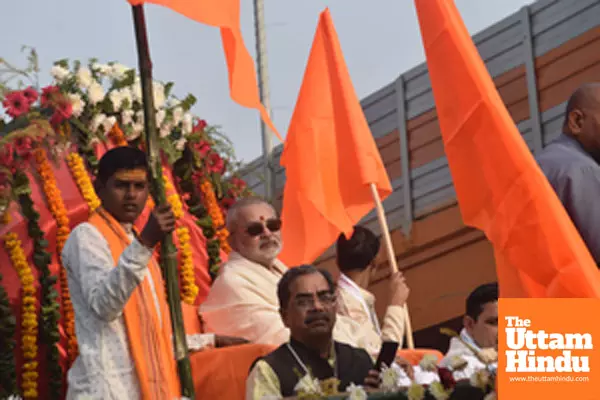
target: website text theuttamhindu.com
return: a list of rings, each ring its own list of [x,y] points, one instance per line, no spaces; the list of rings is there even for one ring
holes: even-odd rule
[[[550,383],[555,382],[579,382],[583,383],[585,382],[589,382],[590,378],[587,376],[521,376],[519,377],[510,377],[509,380],[511,382],[546,382]]]

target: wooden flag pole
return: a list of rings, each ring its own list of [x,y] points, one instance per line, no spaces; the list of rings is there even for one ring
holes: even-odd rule
[[[132,6],[138,54],[138,59],[141,78],[143,101],[146,142],[146,146],[151,174],[151,190],[156,205],[165,204],[166,200],[165,190],[162,175],[162,166],[156,126],[156,112],[154,104],[152,70],[143,5]],[[172,235],[168,235],[161,241],[160,256],[162,274],[165,281],[172,324],[175,357],[177,364],[182,394],[182,396],[195,400],[194,387],[183,321],[183,317],[179,287],[179,281],[177,261],[177,250],[174,244]]]
[[[385,245],[392,273],[396,273],[398,269],[395,252],[392,243],[383,206],[376,186],[374,183],[370,183],[371,192],[376,205],[376,210]],[[404,305],[405,315],[405,329],[407,341],[407,347],[410,349],[414,349],[414,341],[411,322],[407,304]]]

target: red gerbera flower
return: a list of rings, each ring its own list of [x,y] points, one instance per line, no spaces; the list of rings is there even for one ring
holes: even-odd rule
[[[29,159],[32,153],[32,147],[33,142],[31,138],[27,137],[23,137],[21,138],[17,138],[14,142],[15,149],[18,157],[27,160]]]
[[[217,153],[213,153],[210,155],[209,162],[210,166],[209,167],[210,172],[218,173],[222,173],[224,169],[225,165],[223,159]]]
[[[207,122],[204,120],[199,120],[195,127],[193,129],[193,133],[205,131],[203,130],[207,127]]]
[[[50,120],[51,125],[56,126],[60,125],[64,120],[69,119],[72,115],[72,103],[65,98],[61,96],[62,97],[55,102],[55,107],[54,112]]]
[[[29,87],[22,91],[22,92],[25,97],[28,101],[30,105],[34,103],[38,99],[39,95],[37,91],[33,88]]]
[[[55,100],[55,95],[61,92],[58,86],[48,86],[42,89],[42,96],[41,103],[42,107],[48,107],[54,105],[52,104]]]
[[[234,199],[229,197],[226,197],[221,200],[221,204],[223,208],[228,209],[235,203],[235,201]]]
[[[195,150],[202,156],[204,156],[209,152],[211,148],[209,143],[205,141],[202,140],[202,141],[195,143],[194,146]]]
[[[234,186],[238,189],[242,189],[246,188],[247,185],[245,181],[242,179],[234,176],[234,177],[231,178],[231,184]]]
[[[14,118],[16,118],[21,115],[28,112],[30,108],[30,104],[28,100],[21,91],[16,91],[10,93],[6,95],[3,105],[5,108],[8,115]]]

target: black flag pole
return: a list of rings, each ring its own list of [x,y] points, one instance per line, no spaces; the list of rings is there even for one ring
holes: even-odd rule
[[[162,176],[162,168],[156,123],[153,89],[152,66],[149,49],[143,5],[132,6],[138,54],[138,60],[140,72],[143,100],[145,131],[146,135],[146,147],[151,173],[151,192],[156,204],[163,204],[167,201]],[[182,395],[190,399],[195,399],[194,387],[184,328],[180,294],[177,260],[177,250],[174,244],[172,236],[168,235],[161,243],[160,254],[160,260],[163,278],[165,279],[169,306],[171,316],[175,356],[181,385]]]

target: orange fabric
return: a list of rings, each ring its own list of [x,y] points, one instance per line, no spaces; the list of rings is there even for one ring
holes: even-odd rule
[[[414,350],[406,349],[402,349],[397,351],[397,356],[401,357],[407,360],[411,365],[415,366],[419,364],[422,358],[426,355],[432,355],[436,357],[438,362],[441,362],[444,356],[440,351],[433,349],[412,349]]]
[[[229,74],[230,95],[234,101],[243,106],[258,109],[263,120],[283,143],[283,139],[275,127],[260,100],[257,77],[253,59],[245,46],[241,30],[240,15],[240,0],[127,0],[133,6],[151,3],[161,5],[198,22],[220,28],[222,41]]]
[[[286,183],[284,191],[282,216],[283,222],[282,233],[285,246],[280,258],[285,263],[290,266],[312,262],[333,243],[341,232],[351,235],[353,225],[375,207],[369,183],[375,183],[382,199],[393,191],[380,155],[352,84],[329,11],[325,9],[321,14],[299,95],[286,140],[281,162],[286,169]]]
[[[185,331],[187,335],[199,334],[203,333],[202,327],[199,316],[198,312],[197,307],[188,304],[184,302],[181,302],[182,312]]]
[[[494,246],[501,297],[600,297],[600,273],[583,242],[550,185],[538,166],[505,107],[453,2],[448,0],[415,0],[445,149],[464,223],[483,231]]]
[[[252,363],[258,358],[266,355],[275,350],[276,346],[260,344],[247,344],[238,346],[206,350],[190,354],[190,358],[194,382],[195,392],[198,399],[214,399],[243,400],[245,396],[246,380],[249,374]]]
[[[160,323],[154,303],[150,286],[146,278],[133,293],[125,306],[123,313],[128,334],[130,348],[139,381],[142,399],[172,399],[181,397],[179,383],[171,340],[172,334],[170,315],[165,293],[161,272],[155,261],[152,258],[147,268],[154,282],[162,319]],[[116,264],[125,248],[130,244],[129,239],[119,223],[106,212],[101,209],[90,216],[89,223],[96,227],[109,244],[113,258]]]

